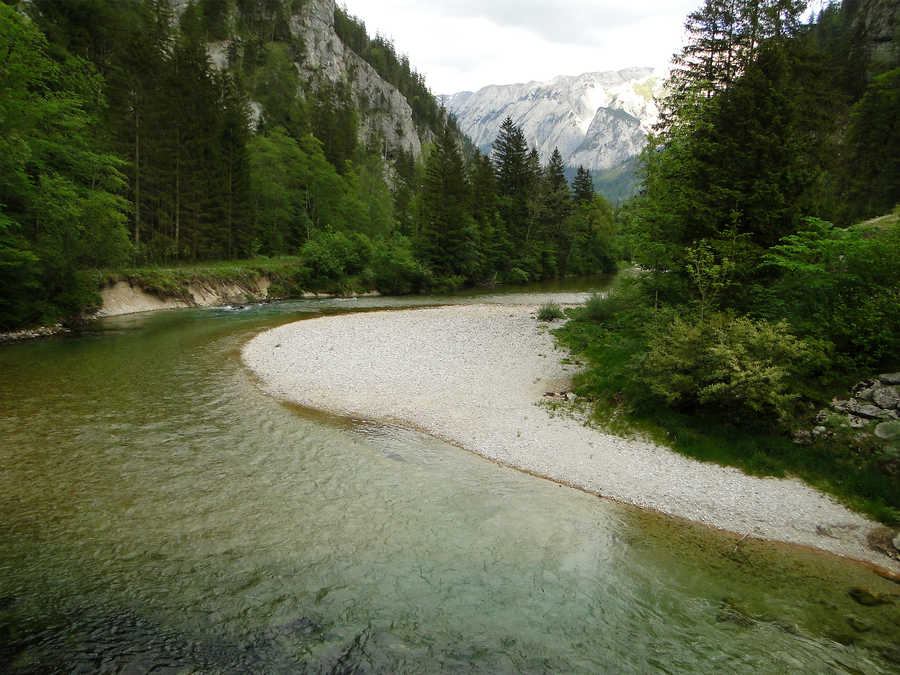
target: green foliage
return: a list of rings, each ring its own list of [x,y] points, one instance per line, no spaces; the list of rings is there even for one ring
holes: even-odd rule
[[[425,212],[417,243],[420,258],[437,277],[457,276],[472,279],[478,267],[478,255],[475,238],[476,230],[469,208],[469,188],[462,156],[455,136],[449,128],[445,126],[426,162],[422,199],[422,205]]]
[[[370,263],[374,254],[374,247],[366,235],[358,232],[349,234],[325,230],[316,232],[300,249],[300,254],[304,263],[311,271],[313,282],[325,282],[338,280],[345,276],[361,273]]]
[[[900,125],[897,121],[900,110],[900,68],[896,68],[873,79],[862,99],[854,106],[848,134],[848,142],[851,150],[848,175],[849,217],[856,218],[879,215],[888,211],[900,202]]]
[[[760,314],[789,320],[801,333],[834,343],[837,354],[849,365],[868,367],[890,364],[900,350],[900,302],[900,227],[896,224],[889,229],[866,237],[865,230],[844,230],[817,219],[806,219],[803,230],[784,238],[764,256],[762,264],[779,272],[779,276],[763,296],[759,308]]]
[[[557,303],[551,302],[542,305],[538,308],[536,316],[539,321],[547,322],[551,322],[557,319],[561,319],[565,317],[565,315],[562,309]]]
[[[375,287],[382,294],[400,295],[421,292],[426,280],[426,274],[419,262],[415,258],[409,241],[401,235],[397,235],[387,242],[381,241],[376,245],[372,263]]]
[[[651,390],[668,404],[683,409],[695,409],[701,407],[728,415],[731,421],[746,424],[763,420],[773,420],[788,424],[795,414],[798,397],[792,382],[809,373],[815,357],[814,349],[788,332],[786,323],[775,324],[722,314],[714,314],[704,319],[676,317],[651,338],[643,365],[643,371]]]
[[[687,20],[690,42],[676,62],[660,124],[643,155],[643,193],[620,208],[613,244],[640,269],[606,297],[593,297],[557,335],[591,365],[575,382],[579,393],[595,401],[598,417],[616,431],[640,430],[690,456],[736,465],[761,475],[794,473],[882,519],[896,519],[900,488],[895,475],[881,469],[877,454],[837,440],[798,447],[787,438],[787,429],[811,426],[810,412],[848,382],[859,381],[877,369],[896,370],[900,344],[900,230],[896,218],[882,217],[857,228],[841,229],[819,218],[886,211],[895,203],[896,72],[889,70],[865,87],[865,66],[847,33],[848,12],[834,5],[822,14],[823,25],[798,30],[799,2],[723,3],[709,0]]]
[[[0,76],[0,256],[4,298],[0,304],[0,325],[7,327],[50,320],[73,314],[73,302],[62,294],[77,279],[77,268],[119,263],[128,256],[130,247],[124,229],[124,203],[117,194],[123,188],[122,163],[113,156],[97,150],[94,141],[102,100],[102,81],[88,63],[64,53],[60,63],[52,59],[45,39],[32,23],[6,5],[0,6],[0,54],[5,54]]]

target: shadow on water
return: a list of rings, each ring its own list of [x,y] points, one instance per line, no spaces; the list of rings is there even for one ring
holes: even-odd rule
[[[900,589],[858,565],[806,550],[750,540],[605,501],[497,466],[416,431],[296,410],[267,397],[240,362],[239,349],[263,328],[325,313],[475,301],[466,297],[295,301],[237,309],[183,310],[105,320],[79,335],[0,348],[0,632],[0,671],[16,673],[75,672],[647,672],[895,672],[900,666]],[[527,302],[537,296],[519,296],[498,301]]]

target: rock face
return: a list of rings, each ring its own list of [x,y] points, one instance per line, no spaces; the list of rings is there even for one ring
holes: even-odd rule
[[[651,68],[634,68],[611,72],[595,72],[574,76],[561,76],[549,81],[486,87],[474,93],[464,92],[442,97],[446,108],[457,117],[461,128],[483,152],[488,153],[506,116],[522,128],[529,142],[537,148],[546,163],[554,148],[558,147],[565,163],[571,167],[582,165],[588,170],[601,171],[620,166],[639,153],[658,114],[653,98],[660,92],[661,80]]]
[[[421,156],[422,140],[413,120],[411,108],[403,95],[392,85],[381,78],[372,66],[343,44],[335,31],[334,24],[335,0],[306,0],[299,5],[290,19],[291,37],[305,48],[303,62],[295,63],[302,80],[315,83],[317,77],[336,85],[348,84],[356,100],[359,117],[359,141],[371,147],[372,141],[380,141],[384,157],[401,148],[417,158]],[[229,40],[208,43],[207,50],[212,64],[219,69],[227,67]],[[185,10],[191,0],[172,0],[176,16]],[[259,103],[251,102],[253,122],[258,122],[263,111]]]
[[[869,62],[870,70],[878,72],[895,66],[900,58],[900,4],[893,0],[860,0],[853,14],[852,23],[854,42],[863,49]]]
[[[348,83],[359,104],[360,118],[359,133],[360,139],[364,144],[376,138],[382,140],[384,152],[401,148],[416,157],[421,155],[422,144],[412,116],[412,110],[405,98],[394,86],[381,79],[373,67],[343,44],[334,29],[335,0],[307,0],[291,19],[291,32],[293,37],[301,41],[305,48],[305,61],[297,65],[303,79],[307,80],[320,77],[334,84]]]

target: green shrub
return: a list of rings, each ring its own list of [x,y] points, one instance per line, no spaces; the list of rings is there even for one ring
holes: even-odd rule
[[[814,346],[790,334],[784,322],[775,324],[745,317],[735,317],[721,313],[708,316],[703,322],[675,317],[669,325],[652,337],[642,366],[650,390],[669,405],[682,409],[705,408],[728,414],[732,422],[750,423],[766,420],[786,424],[796,413],[799,396],[795,382],[816,366],[817,351]]]
[[[765,255],[763,268],[778,275],[757,309],[764,317],[788,320],[800,335],[833,342],[841,365],[849,369],[876,368],[881,364],[890,365],[900,348],[900,225],[896,223],[884,230],[841,229],[821,220],[807,218],[801,231],[784,238]]]
[[[424,285],[426,276],[422,267],[415,258],[408,240],[401,236],[397,236],[386,242],[380,242],[375,248],[372,263],[373,282],[376,289],[382,294],[397,295],[416,293],[420,291]]]
[[[336,281],[347,275],[359,274],[372,261],[375,249],[368,237],[360,232],[349,234],[342,232],[318,231],[302,247],[300,253],[305,265],[309,267],[313,278],[319,282]]]
[[[556,302],[550,302],[541,305],[537,311],[537,318],[539,321],[550,322],[555,321],[553,320],[564,318],[565,315],[561,307]]]

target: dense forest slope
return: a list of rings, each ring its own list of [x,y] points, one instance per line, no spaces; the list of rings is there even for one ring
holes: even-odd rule
[[[23,0],[0,5],[0,53],[7,55],[0,80],[0,328],[9,329],[76,316],[99,301],[99,284],[114,278],[187,279],[190,274],[151,272],[159,266],[205,265],[212,261],[251,259],[247,269],[269,269],[276,258],[279,296],[308,290],[376,289],[396,293],[497,281],[540,279],[610,268],[613,210],[584,183],[574,197],[558,157],[532,154],[513,123],[499,132],[505,149],[488,158],[474,150],[410,64],[386,38],[368,36],[364,24],[327,0]],[[168,282],[158,285],[167,293],[179,291]],[[143,268],[136,276],[123,268]]]

